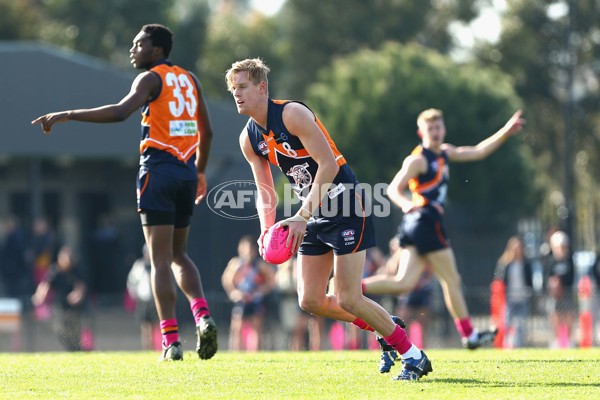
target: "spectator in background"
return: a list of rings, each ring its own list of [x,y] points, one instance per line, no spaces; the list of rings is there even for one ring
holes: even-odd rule
[[[524,244],[521,238],[517,236],[512,236],[507,242],[505,249],[498,261],[495,271],[495,278],[504,281],[506,303],[505,332],[503,347],[507,348],[522,347],[526,344],[526,323],[529,313],[533,284],[533,277],[532,264],[524,257]]]
[[[576,304],[574,300],[573,286],[575,275],[574,264],[571,251],[569,238],[564,231],[556,231],[549,237],[550,254],[546,268],[547,278],[546,286],[548,297],[548,302],[547,306],[553,335],[553,339],[549,346],[563,348],[571,346],[571,329],[575,320]]]
[[[5,295],[6,297],[15,298],[23,301],[31,295],[33,287],[33,279],[32,272],[26,261],[27,243],[26,237],[24,232],[17,217],[11,215],[6,218],[4,222],[4,239],[0,248],[0,279],[3,283]]]
[[[97,229],[93,232],[90,245],[91,255],[90,261],[91,271],[90,281],[93,286],[89,289],[97,294],[122,294],[124,289],[124,282],[126,281],[127,269],[124,259],[120,233],[110,213],[106,213],[99,217]]]
[[[37,285],[46,278],[49,271],[50,266],[55,255],[55,236],[49,225],[47,220],[44,218],[39,218],[34,221],[33,228],[33,234],[31,239],[30,252],[30,256],[35,284]]]
[[[222,284],[229,298],[234,304],[232,311],[229,339],[229,350],[238,351],[245,349],[249,351],[259,351],[265,312],[264,298],[274,289],[275,281],[275,269],[259,257],[256,240],[248,235],[241,238],[238,244],[238,255],[230,260],[222,276]],[[245,338],[245,334],[250,336]]]
[[[594,263],[590,268],[589,273],[591,280],[596,283],[595,284],[597,289],[600,288],[600,252],[596,252],[596,257]]]
[[[158,327],[159,320],[152,291],[151,282],[151,263],[147,245],[142,246],[142,257],[135,260],[128,274],[127,281],[127,289],[130,296],[135,300],[137,317],[140,324],[142,349],[147,350],[160,350],[161,346],[161,336]]]
[[[301,309],[298,303],[297,282],[297,258],[294,257],[278,267],[276,277],[277,288],[279,296],[279,305],[280,319],[284,328],[290,335],[289,345],[288,347],[290,351],[309,350],[322,350],[322,340],[324,329],[324,321],[323,317],[313,315],[308,313]]]
[[[85,304],[86,294],[86,285],[79,266],[75,262],[73,251],[69,246],[63,246],[59,251],[56,264],[52,265],[48,278],[40,283],[32,298],[33,305],[39,305],[43,303],[52,295],[54,318],[54,329],[58,336],[60,342],[67,351],[81,351],[82,316]]]

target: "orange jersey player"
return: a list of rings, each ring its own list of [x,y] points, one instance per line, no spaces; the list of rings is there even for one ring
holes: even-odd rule
[[[199,203],[206,194],[205,170],[211,146],[212,130],[207,108],[198,79],[191,73],[171,63],[168,59],[173,43],[173,33],[166,27],[157,23],[143,26],[134,39],[129,53],[134,68],[145,70],[136,77],[129,92],[120,102],[91,109],[79,109],[46,114],[34,120],[31,124],[40,124],[45,133],[49,133],[55,123],[72,120],[87,122],[117,122],[125,120],[135,111],[142,108],[142,136],[140,144],[140,167],[137,182],[137,206],[150,255],[152,272],[152,287],[159,317],[164,349],[160,360],[182,360],[183,354],[175,315],[176,295],[175,280],[188,299],[196,323],[197,341],[196,349],[201,359],[211,358],[217,350],[217,331],[206,301],[197,267],[187,254],[187,243],[194,202]]]

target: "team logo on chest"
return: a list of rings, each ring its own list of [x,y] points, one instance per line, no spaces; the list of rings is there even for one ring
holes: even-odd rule
[[[278,137],[275,138],[276,143],[287,141],[289,137],[288,136],[288,135],[283,132],[281,132]]]
[[[311,185],[313,181],[313,178],[308,169],[309,166],[307,162],[302,164],[292,166],[288,172],[286,172],[286,175],[292,177],[298,189],[301,190]]]

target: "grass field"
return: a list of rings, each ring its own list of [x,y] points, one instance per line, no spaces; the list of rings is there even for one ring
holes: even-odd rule
[[[201,362],[193,352],[186,352],[184,362],[157,363],[157,354],[145,352],[37,353],[0,353],[0,399],[56,399],[63,398],[82,399],[91,398],[114,399],[290,399],[462,399],[600,399],[600,348],[585,350],[559,350],[533,349],[502,351],[487,349],[470,352],[465,350],[427,350],[435,371],[418,382],[398,382],[390,379],[400,371],[398,363],[392,370],[392,374],[378,374],[378,351],[304,352],[219,353],[211,360]]]

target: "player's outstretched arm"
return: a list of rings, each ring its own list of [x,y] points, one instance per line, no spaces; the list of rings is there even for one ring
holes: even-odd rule
[[[517,110],[504,126],[498,131],[475,146],[460,146],[456,147],[449,144],[442,145],[442,149],[446,151],[450,161],[457,161],[461,162],[482,160],[498,149],[504,141],[521,130],[526,121],[522,117],[522,110]]]
[[[83,109],[69,110],[49,113],[41,116],[31,121],[32,125],[40,124],[44,133],[49,134],[54,124],[73,120],[74,121],[104,123],[124,121],[136,110],[146,103],[153,93],[155,93],[160,84],[160,78],[149,72],[141,73],[134,81],[130,91],[119,103],[115,104],[106,105],[90,109]]]

